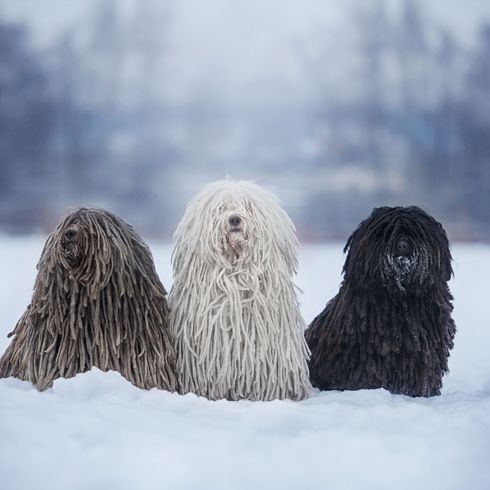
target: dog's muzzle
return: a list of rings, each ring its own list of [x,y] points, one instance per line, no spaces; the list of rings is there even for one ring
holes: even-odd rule
[[[82,254],[81,239],[80,233],[76,227],[71,227],[66,230],[63,233],[61,241],[61,249],[68,262],[72,267],[76,267],[80,262]]]

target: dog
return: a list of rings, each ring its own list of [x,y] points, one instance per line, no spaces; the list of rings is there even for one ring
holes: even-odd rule
[[[174,284],[169,296],[171,312],[170,324],[177,357],[177,374],[180,393],[191,392],[209,399],[247,400],[303,399],[311,393],[307,362],[309,354],[304,337],[304,326],[292,277],[297,268],[297,240],[293,223],[274,197],[256,184],[243,181],[222,180],[208,185],[191,201],[175,233],[176,244],[173,254]]]
[[[14,377],[32,382],[41,392],[51,386],[58,377],[69,378],[89,370],[94,366],[104,371],[113,370],[118,372],[137,387],[149,389],[154,387],[171,391],[176,390],[175,353],[169,338],[166,292],[157,275],[149,248],[131,226],[109,212],[101,209],[81,208],[67,214],[46,241],[39,263],[32,301],[12,332],[13,340],[0,360],[0,377]]]
[[[384,388],[392,393],[424,397],[440,395],[443,375],[448,371],[448,360],[456,329],[451,313],[453,308],[448,282],[453,273],[448,239],[442,225],[419,207],[382,207],[374,209],[372,213],[350,236],[344,249],[347,255],[343,270],[344,277],[339,292],[313,321],[304,334],[311,350],[310,373],[312,384],[323,390],[348,390]]]

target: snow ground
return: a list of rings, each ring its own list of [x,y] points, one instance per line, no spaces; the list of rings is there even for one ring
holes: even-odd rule
[[[95,370],[68,380],[58,380],[52,390],[40,394],[28,383],[12,379],[0,380],[0,486],[1,490],[184,489],[346,489],[489,490],[490,484],[490,331],[486,306],[489,299],[490,247],[482,245],[456,245],[453,250],[456,278],[450,283],[456,301],[454,314],[458,331],[442,396],[432,399],[412,399],[379,390],[352,392],[317,392],[307,401],[241,402],[211,402],[193,395],[182,396],[155,390],[147,392],[135,388],[116,373],[105,373]],[[43,239],[1,237],[0,242],[0,352],[5,349],[9,341],[6,337],[29,302],[35,275],[35,265],[41,252]],[[307,323],[338,290],[343,260],[341,243],[303,247],[297,284],[303,289],[302,305]],[[152,244],[158,270],[166,288],[171,286],[170,246]]]

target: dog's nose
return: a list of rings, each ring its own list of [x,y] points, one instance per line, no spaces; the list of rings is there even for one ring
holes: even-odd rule
[[[403,240],[399,241],[397,247],[398,249],[398,253],[402,255],[406,255],[409,253],[410,249],[410,247],[407,241]]]
[[[229,224],[233,227],[238,227],[241,223],[242,220],[241,219],[239,215],[231,215],[229,218]]]
[[[77,230],[73,229],[69,229],[65,231],[65,237],[68,241],[72,241],[76,239],[78,234]]]

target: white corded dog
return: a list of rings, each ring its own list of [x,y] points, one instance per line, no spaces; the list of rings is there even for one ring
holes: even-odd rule
[[[293,224],[274,196],[251,182],[223,180],[208,185],[191,201],[175,233],[176,245],[173,253],[174,283],[169,299],[171,311],[170,323],[177,353],[177,375],[181,393],[191,392],[211,399],[252,400],[292,399],[297,400],[307,397],[311,390],[307,363],[309,352],[303,336],[304,326],[292,278],[297,268],[297,241]]]

